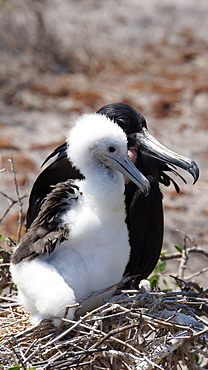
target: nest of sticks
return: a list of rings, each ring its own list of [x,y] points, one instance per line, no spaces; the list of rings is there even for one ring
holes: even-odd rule
[[[103,369],[120,370],[181,369],[208,369],[208,319],[208,292],[202,290],[198,292],[187,288],[178,292],[169,292],[150,291],[149,287],[144,285],[138,290],[121,290],[111,300],[77,320],[74,321],[63,319],[60,329],[55,328],[50,320],[44,320],[36,326],[31,327],[28,313],[18,306],[15,294],[9,295],[3,294],[0,298],[0,323],[1,327],[0,348],[0,362],[5,370],[11,367],[18,369],[83,369],[92,370]]]

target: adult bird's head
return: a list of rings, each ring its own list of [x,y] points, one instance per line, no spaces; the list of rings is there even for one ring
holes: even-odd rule
[[[174,152],[164,146],[152,136],[148,130],[145,118],[135,109],[129,105],[124,103],[114,103],[103,107],[96,113],[104,114],[116,122],[125,132],[128,138],[128,147],[130,151],[129,156],[133,157],[136,164],[140,171],[145,175],[151,175],[155,176],[157,180],[167,186],[169,186],[171,181],[172,181],[177,192],[181,191],[173,179],[170,178],[165,171],[169,171],[180,177],[185,182],[187,181],[176,171],[176,167],[182,168],[190,173],[194,179],[194,183],[198,180],[199,174],[199,169],[196,163],[190,159]]]

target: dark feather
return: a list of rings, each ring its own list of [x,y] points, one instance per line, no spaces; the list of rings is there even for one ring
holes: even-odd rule
[[[46,163],[49,159],[58,154],[58,156],[53,163],[52,163],[44,170],[40,174],[37,178],[33,186],[30,196],[29,201],[29,205],[26,218],[26,228],[28,229],[37,216],[40,210],[41,206],[44,201],[46,196],[52,191],[52,189],[57,183],[66,181],[69,179],[82,179],[83,177],[75,167],[73,167],[67,158],[66,149],[66,142],[63,145],[59,147],[46,159],[44,163]]]
[[[159,257],[162,246],[163,238],[164,225],[162,203],[162,194],[156,181],[152,176],[147,176],[148,179],[151,185],[151,191],[147,198],[135,187],[133,183],[129,183],[126,187],[126,201],[127,217],[126,221],[129,229],[129,233],[131,249],[131,256],[125,271],[125,275],[139,275],[135,280],[136,286],[139,282],[139,281],[148,277],[156,265]]]
[[[62,219],[63,214],[70,209],[72,201],[76,201],[78,197],[76,193],[77,188],[70,179],[68,181],[57,184],[56,186],[47,196],[41,207],[40,211],[38,215],[27,232],[22,239],[18,247],[12,257],[12,263],[17,264],[24,260],[28,261],[33,259],[39,255],[48,254],[52,253],[56,246],[57,242],[62,243],[66,238],[69,232],[68,228],[63,224]]]

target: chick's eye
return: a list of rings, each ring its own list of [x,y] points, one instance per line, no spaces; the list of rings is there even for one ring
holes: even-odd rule
[[[110,146],[109,148],[108,146],[108,151],[112,153],[116,151],[116,148],[114,146]]]

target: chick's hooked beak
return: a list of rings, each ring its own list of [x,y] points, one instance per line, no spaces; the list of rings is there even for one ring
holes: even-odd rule
[[[109,154],[105,154],[103,158],[103,162],[105,162],[108,166],[113,168],[120,172],[121,173],[130,180],[134,182],[140,189],[144,194],[146,196],[149,194],[150,190],[150,184],[147,178],[139,171],[131,160],[127,155],[123,156],[124,155],[116,154],[115,153],[111,155]]]

